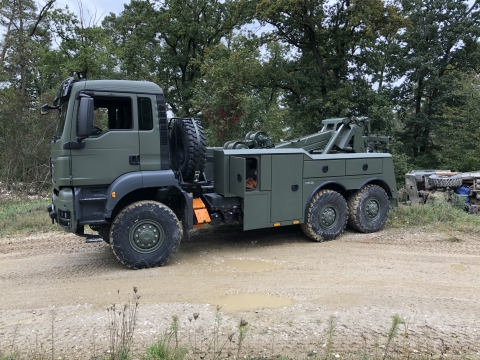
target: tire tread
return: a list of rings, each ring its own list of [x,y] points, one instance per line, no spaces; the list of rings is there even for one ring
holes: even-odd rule
[[[122,217],[124,213],[128,212],[137,207],[140,207],[147,204],[154,203],[160,207],[164,211],[165,211],[176,220],[177,226],[181,231],[180,238],[182,238],[183,234],[183,230],[181,225],[177,217],[173,211],[168,207],[164,204],[152,201],[146,200],[133,203],[125,207],[115,218],[110,229],[110,242],[112,246],[113,253],[120,262],[127,267],[133,269],[137,269],[151,267],[157,267],[162,266],[168,262],[173,255],[177,251],[180,241],[176,241],[171,245],[170,250],[168,256],[162,259],[162,262],[158,263],[153,266],[136,266],[126,262],[121,254],[117,253],[116,249],[112,240],[112,235],[115,228],[122,221],[123,221]]]
[[[305,235],[311,239],[318,242],[322,242],[327,240],[319,234],[315,232],[312,226],[312,222],[310,220],[313,215],[314,206],[319,197],[329,194],[334,195],[338,194],[342,198],[345,203],[345,209],[346,207],[346,202],[343,196],[332,190],[320,190],[315,194],[310,203],[307,213],[307,218],[305,223],[301,224],[301,228]],[[346,225],[346,221],[341,232],[341,234],[344,230]],[[348,220],[348,213],[347,218]]]
[[[357,216],[357,211],[361,200],[364,193],[370,188],[374,187],[380,189],[388,200],[388,197],[384,189],[383,189],[377,185],[370,184],[365,186],[354,194],[349,200],[347,204],[348,204],[348,218],[347,222],[349,227],[359,232],[366,233],[375,232],[365,228],[360,222]]]

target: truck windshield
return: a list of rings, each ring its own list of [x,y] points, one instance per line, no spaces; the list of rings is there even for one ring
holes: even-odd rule
[[[67,110],[68,106],[68,102],[64,102],[59,108],[59,116],[54,136],[55,139],[59,139],[62,135],[65,125]]]

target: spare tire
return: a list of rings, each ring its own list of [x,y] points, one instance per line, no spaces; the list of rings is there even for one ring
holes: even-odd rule
[[[431,187],[447,188],[457,188],[461,186],[463,181],[463,179],[459,176],[444,176],[433,174],[428,177],[428,182]]]
[[[172,169],[180,172],[184,181],[190,181],[194,180],[196,170],[203,173],[206,162],[206,152],[207,152],[205,135],[199,119],[187,118],[177,118],[173,125],[170,137],[170,149]]]

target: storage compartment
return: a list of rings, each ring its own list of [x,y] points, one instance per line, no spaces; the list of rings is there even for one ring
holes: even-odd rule
[[[346,159],[346,175],[361,175],[381,173],[383,172],[383,159],[379,158],[368,158],[363,159]]]

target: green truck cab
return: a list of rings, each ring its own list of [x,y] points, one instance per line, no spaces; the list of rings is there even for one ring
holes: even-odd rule
[[[75,80],[70,78],[61,83],[52,106],[45,104],[41,109],[43,114],[58,111],[57,128],[51,142],[52,203],[48,209],[51,218],[64,230],[87,238],[100,237],[111,246],[118,259],[129,268],[143,268],[164,265],[175,252],[181,240],[192,229],[207,224],[242,223],[244,230],[299,224],[307,236],[316,241],[330,240],[339,236],[347,225],[361,232],[374,232],[382,228],[387,218],[389,208],[396,205],[396,187],[391,154],[373,151],[385,138],[362,136],[369,119],[329,119],[323,121],[324,127],[319,133],[274,146],[267,134],[260,132],[249,132],[244,140],[228,142],[221,148],[207,148],[203,129],[198,119],[182,118],[167,119],[165,99],[160,87],[150,82],[111,80]],[[89,227],[99,235],[85,234],[85,226]]]

